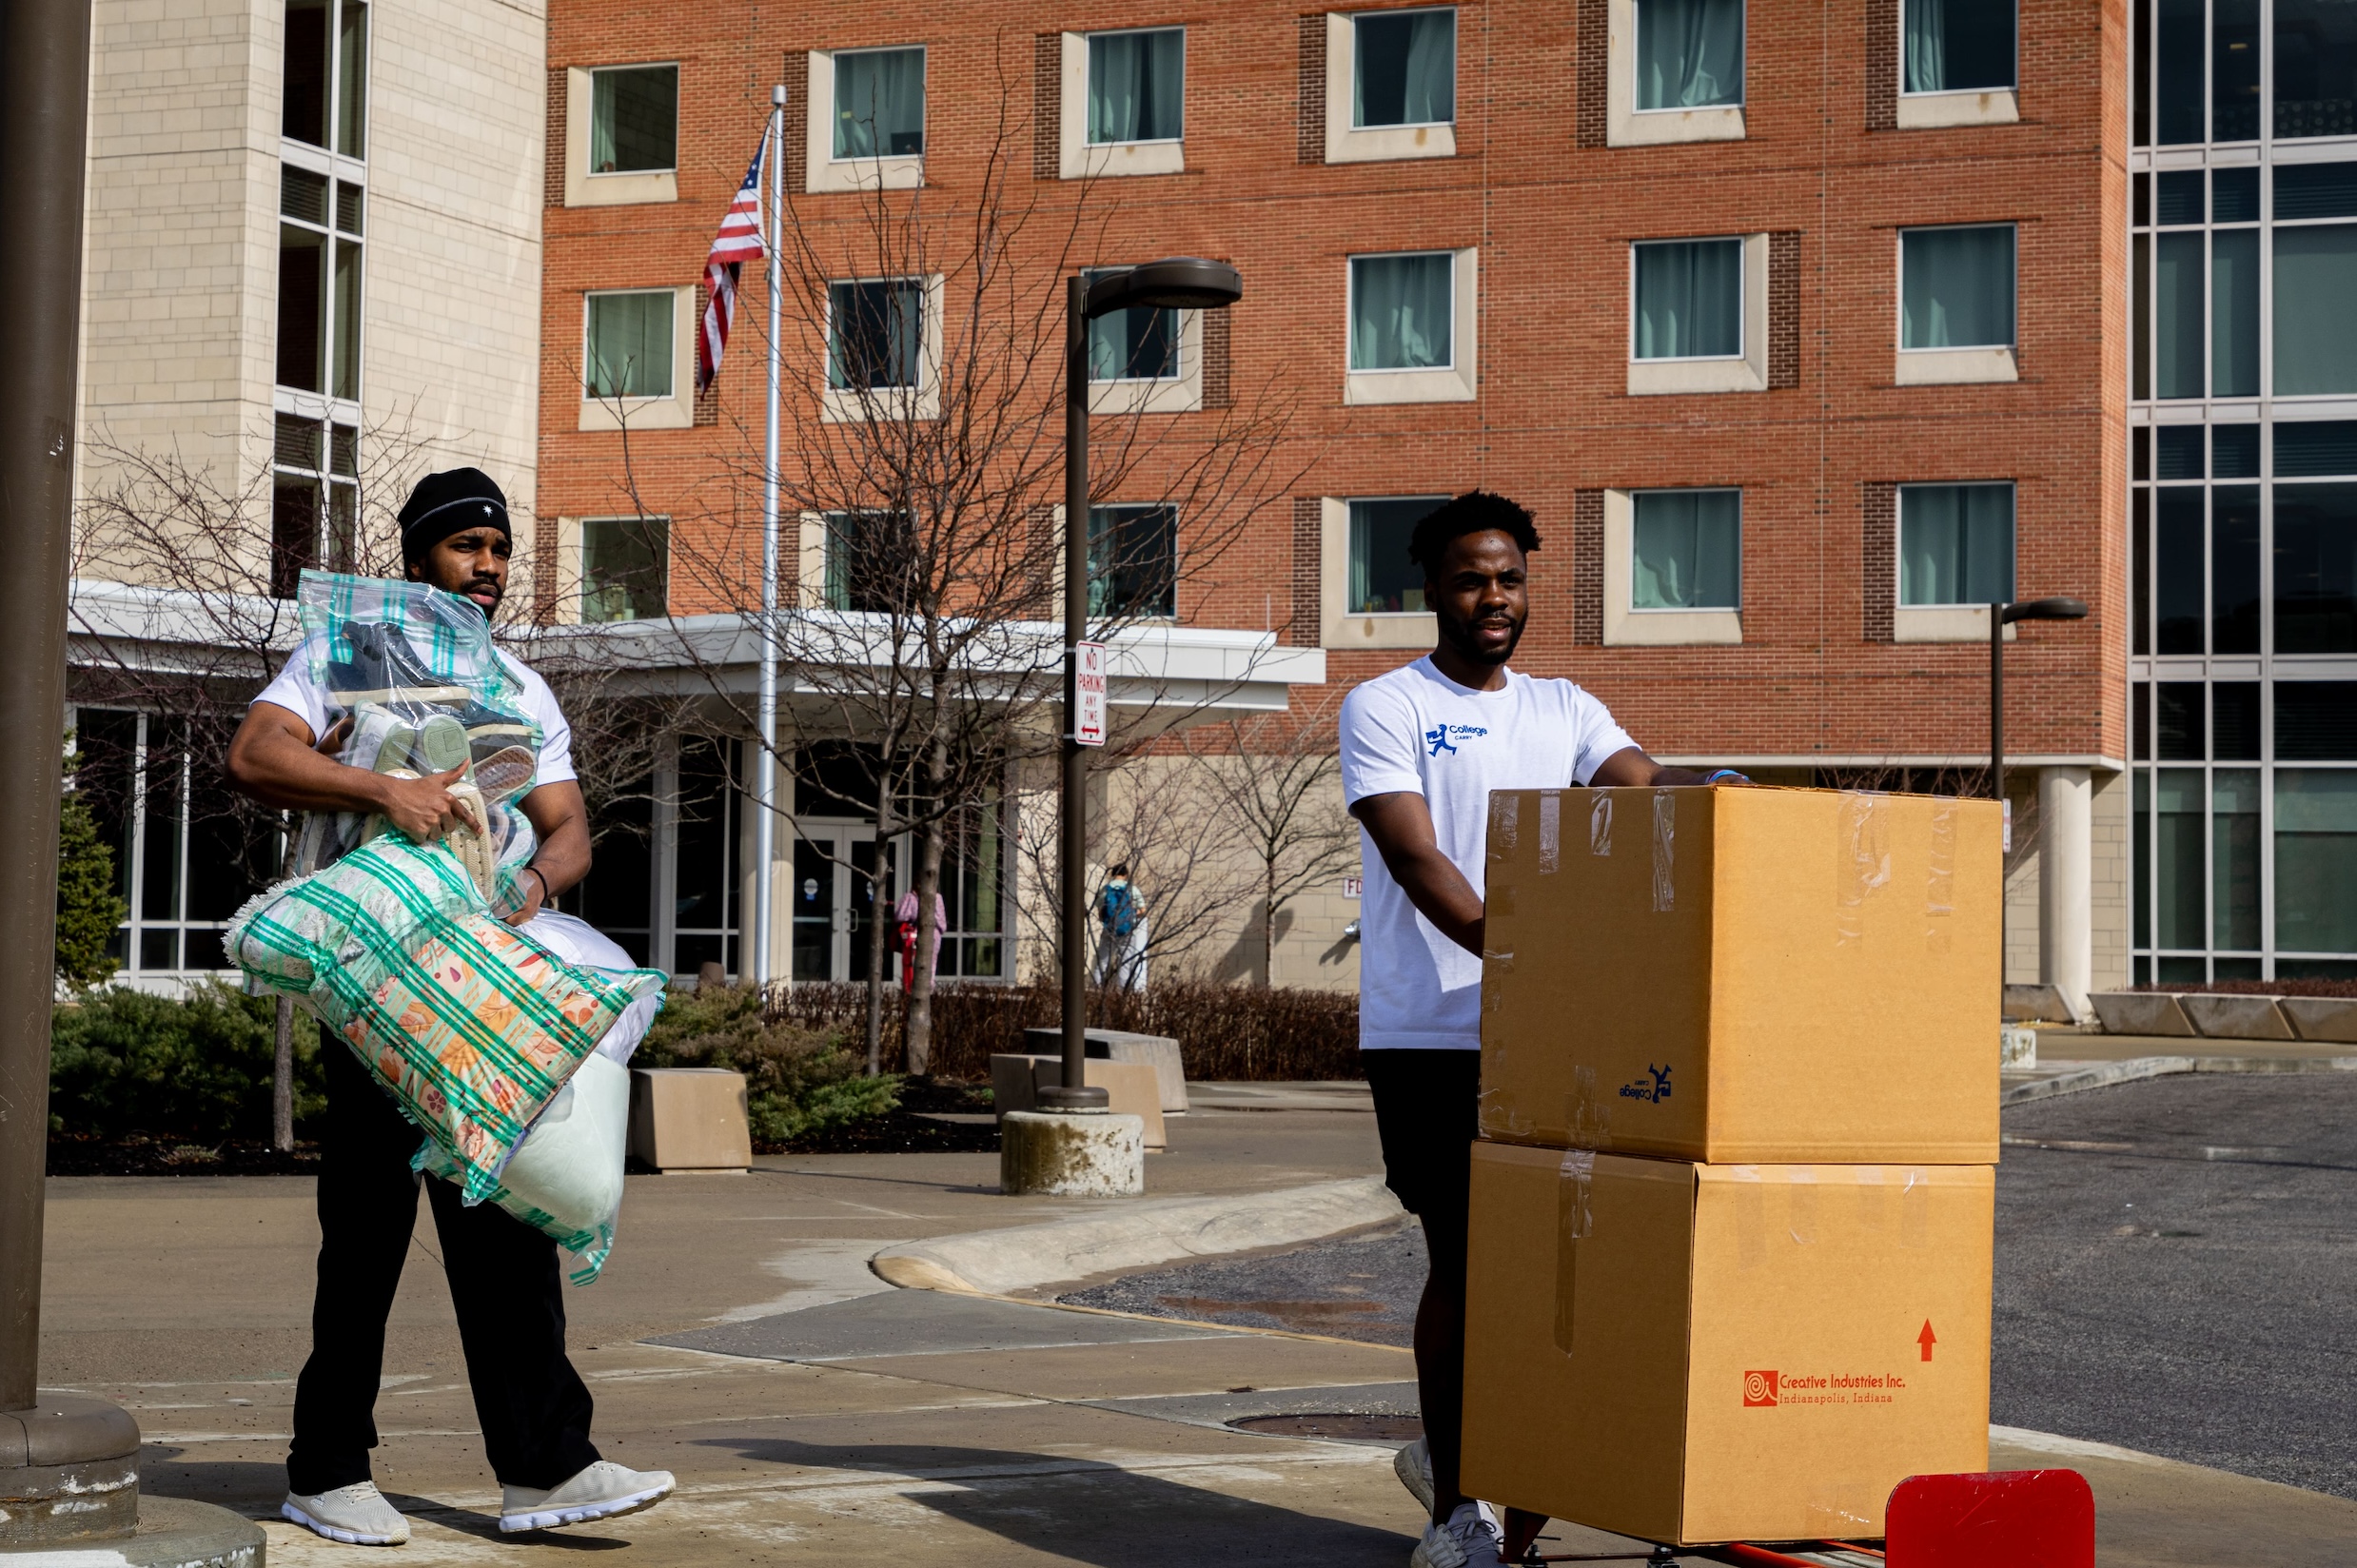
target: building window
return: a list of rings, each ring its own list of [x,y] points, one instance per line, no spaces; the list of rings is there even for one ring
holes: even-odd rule
[[[1175,583],[1177,558],[1177,508],[1167,504],[1114,504],[1090,507],[1089,528],[1089,608],[1091,617],[1123,618],[1169,618],[1175,616]]]
[[[1961,382],[2017,380],[2015,354],[2015,227],[2011,224],[1902,230],[1899,250],[1899,354],[1896,376],[1901,384]]]
[[[2279,952],[2345,955],[2357,952],[2357,769],[2276,769],[2274,794],[2274,848],[2276,947]],[[2278,974],[2287,972],[2287,966],[2278,958]]]
[[[354,569],[358,505],[358,431],[353,425],[281,413],[274,420],[270,593],[280,598],[293,598],[303,570],[324,566],[329,571],[347,572]]]
[[[918,382],[924,322],[924,286],[916,280],[897,279],[830,284],[829,385],[838,391],[868,392],[915,387]]]
[[[996,980],[1012,977],[1012,944],[1007,935],[1007,901],[1010,891],[1005,815],[1009,807],[997,791],[985,791],[982,799],[956,814],[942,860],[940,889],[950,922],[935,967],[938,977]]]
[[[736,780],[744,777],[740,745],[734,740],[689,738],[679,743],[676,794],[670,805],[671,858],[672,944],[669,966],[674,973],[696,975],[703,963],[717,963],[732,976],[739,973],[740,795]]]
[[[2014,535],[2014,489],[2011,483],[1906,485],[1901,487],[1899,514],[1899,603],[1903,606],[1980,606],[2012,600],[2013,589]]]
[[[1640,492],[1634,496],[1631,608],[1638,611],[1737,610],[1740,604],[1740,493],[1739,489]]]
[[[674,290],[666,289],[590,294],[586,302],[585,385],[590,398],[613,401],[670,399],[674,393]]]
[[[2283,139],[2357,135],[2357,10],[2343,0],[2273,0],[2274,135]],[[2190,25],[2198,29],[2201,8],[2193,4]],[[2200,140],[2197,132],[2186,140]]]
[[[1060,169],[1062,178],[1173,173],[1183,169],[1186,32],[1184,28],[1062,34]]]
[[[1181,310],[1140,306],[1097,316],[1088,323],[1090,377],[1095,382],[1175,381],[1182,376]],[[1090,284],[1116,269],[1095,268],[1084,274]]]
[[[1185,72],[1185,29],[1160,29],[1092,34],[1088,37],[1087,142],[1090,147],[1182,140]]]
[[[1743,245],[1739,238],[1637,244],[1633,248],[1634,284],[1634,323],[1632,358],[1642,360],[1741,357],[1743,350]]]
[[[674,64],[597,69],[593,74],[589,173],[596,175],[650,173],[675,170],[677,163],[678,92],[678,68]]]
[[[2016,10],[2013,0],[1904,0],[1903,92],[1931,94],[2012,88],[2015,86]]]
[[[2349,310],[2349,302],[2357,297],[2357,224],[2293,225],[2278,222],[2273,231],[2274,391],[2278,397],[2357,392],[2357,313]]]
[[[1662,110],[1677,111],[1740,106],[1744,96],[1745,6],[1742,0],[1636,0],[1636,70],[1635,109],[1640,112]]]
[[[278,385],[356,402],[361,395],[361,359],[363,189],[354,182],[337,179],[290,164],[281,165],[281,216],[276,374]]]
[[[667,581],[669,519],[657,517],[588,519],[580,524],[580,620],[593,624],[663,617],[668,613]]]
[[[1351,257],[1348,264],[1347,402],[1463,401],[1475,395],[1471,373],[1472,251],[1440,251]]]
[[[365,157],[368,8],[362,0],[293,0],[285,6],[282,133],[285,138],[356,160]]]
[[[926,50],[922,47],[835,52],[835,57],[833,155],[835,159],[918,156],[924,152],[925,122]]]
[[[1447,10],[1360,13],[1351,17],[1353,32],[1351,123],[1354,128],[1448,125],[1455,120],[1456,11]]]
[[[2273,499],[2273,652],[2277,655],[2345,655],[2357,653],[2357,484],[2277,484]]]
[[[1424,595],[1425,572],[1407,554],[1416,523],[1449,498],[1442,496],[1354,500],[1347,503],[1348,582],[1345,608],[1349,615],[1386,614],[1420,614],[1428,612]]]
[[[908,513],[883,508],[828,513],[823,519],[823,599],[828,608],[850,613],[889,614],[906,610],[913,600],[913,574],[918,568],[914,521]]]

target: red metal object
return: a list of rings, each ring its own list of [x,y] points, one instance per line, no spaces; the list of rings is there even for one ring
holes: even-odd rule
[[[1708,1549],[1734,1563],[1758,1565],[1761,1568],[1821,1568],[1820,1564],[1748,1543],[1734,1542]]]
[[[1886,1562],[1893,1568],[2094,1568],[2094,1508],[2085,1478],[2067,1468],[2024,1471],[1915,1476],[1901,1482],[1892,1493],[1886,1516]]]

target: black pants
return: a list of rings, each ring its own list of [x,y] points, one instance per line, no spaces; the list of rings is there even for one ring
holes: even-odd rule
[[[371,1479],[368,1452],[378,1441],[373,1414],[381,1379],[387,1319],[411,1240],[421,1179],[408,1165],[422,1137],[341,1041],[324,1040],[328,1098],[317,1198],[323,1236],[313,1318],[313,1350],[299,1378],[287,1470],[290,1491],[305,1497]],[[488,1203],[466,1208],[454,1184],[425,1180],[458,1321],[475,1406],[492,1470],[503,1485],[550,1489],[600,1458],[589,1439],[593,1399],[565,1356],[562,1285],[555,1243]]]
[[[1432,1465],[1436,1520],[1444,1521],[1462,1498],[1458,1484],[1463,1424],[1464,1333],[1471,1147],[1479,1132],[1480,1052],[1468,1049],[1380,1049],[1361,1053],[1372,1095],[1389,1187],[1422,1223],[1428,1253],[1428,1278],[1419,1306],[1414,1337],[1420,1405]]]

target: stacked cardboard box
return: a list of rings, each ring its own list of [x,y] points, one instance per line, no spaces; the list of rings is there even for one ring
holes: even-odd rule
[[[1891,1488],[1910,1474],[1986,1469],[1997,1067],[1988,1026],[1999,989],[2000,821],[1993,802],[1821,791],[1685,789],[1501,792],[1491,797],[1481,1134],[1474,1154],[1463,1487],[1470,1496],[1672,1544],[1875,1537]]]

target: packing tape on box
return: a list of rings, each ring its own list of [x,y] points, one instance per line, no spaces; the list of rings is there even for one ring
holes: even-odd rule
[[[1815,1245],[1819,1236],[1819,1190],[1815,1171],[1804,1167],[1796,1167],[1788,1172],[1789,1216],[1788,1233],[1796,1244],[1805,1245]]]
[[[1539,823],[1538,873],[1543,875],[1557,874],[1560,867],[1561,813],[1562,803],[1560,790],[1542,790],[1539,798]]]
[[[1590,1064],[1574,1068],[1574,1088],[1568,1102],[1565,1122],[1566,1142],[1576,1149],[1595,1150],[1610,1147],[1611,1100],[1599,1093],[1596,1068]]]
[[[1673,912],[1675,908],[1675,833],[1676,794],[1668,788],[1655,791],[1653,799],[1653,909],[1656,913]]]
[[[1885,1167],[1877,1166],[1853,1166],[1853,1180],[1856,1198],[1859,1231],[1873,1242],[1886,1241],[1892,1232],[1894,1189]]]
[[[1928,1171],[1918,1168],[1908,1168],[1904,1175],[1899,1203],[1899,1246],[1908,1249],[1921,1249],[1929,1245],[1931,1225],[1930,1205],[1931,1190]]]
[[[1883,1480],[1859,1476],[1841,1480],[1819,1477],[1811,1483],[1810,1494],[1804,1503],[1804,1535],[1814,1540],[1836,1540],[1868,1539],[1880,1536],[1882,1524],[1875,1518],[1856,1512],[1856,1507],[1878,1496]]]
[[[1568,1355],[1572,1352],[1579,1242],[1593,1233],[1593,1151],[1574,1150],[1566,1152],[1559,1167],[1554,1335],[1558,1349]]]
[[[1836,836],[1837,946],[1848,946],[1863,942],[1865,932],[1865,903],[1870,896],[1888,885],[1891,879],[1886,797],[1878,793],[1844,792],[1841,801],[1841,821]]]
[[[1761,1266],[1767,1259],[1768,1234],[1763,1176],[1757,1166],[1738,1166],[1731,1168],[1733,1219],[1737,1243],[1738,1270],[1748,1271]]]
[[[1591,855],[1608,857],[1613,853],[1613,813],[1614,797],[1610,792],[1599,790],[1594,795],[1591,807],[1590,848]]]
[[[1954,903],[1954,878],[1957,829],[1957,810],[1954,802],[1944,802],[1933,807],[1930,828],[1931,834],[1925,905],[1925,941],[1928,951],[1937,954],[1949,952],[1952,945],[1952,924]]]
[[[1496,791],[1490,796],[1488,859],[1503,860],[1519,846],[1519,792]]]

